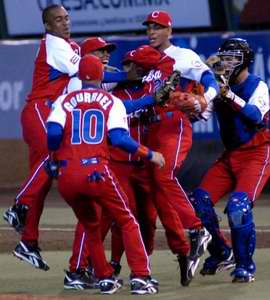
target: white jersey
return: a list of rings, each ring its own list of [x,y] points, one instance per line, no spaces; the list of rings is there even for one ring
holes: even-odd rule
[[[167,48],[164,52],[166,55],[174,59],[175,63],[173,67],[175,71],[176,70],[181,72],[181,76],[191,80],[196,80],[194,81],[200,82],[202,74],[206,71],[210,70],[209,68],[194,51],[191,50],[186,48],[182,48],[177,46],[171,45],[171,46]]]
[[[95,92],[98,90],[92,88],[85,90],[79,90],[69,94],[60,96],[52,105],[52,109],[48,118],[46,122],[54,122],[60,124],[63,129],[65,126],[67,116],[67,112],[72,112],[72,110],[76,108],[77,104],[84,102],[89,104],[97,102],[101,105],[101,109],[108,114],[106,125],[108,131],[112,129],[118,128],[122,128],[128,131],[128,125],[126,111],[125,107],[122,101],[118,98],[103,91],[99,89],[100,92]]]

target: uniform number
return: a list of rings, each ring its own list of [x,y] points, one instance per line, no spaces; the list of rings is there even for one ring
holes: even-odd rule
[[[72,112],[72,129],[71,144],[80,144],[83,142],[87,144],[97,144],[101,143],[104,137],[105,127],[105,118],[103,112],[99,110],[94,109],[90,109],[85,111],[78,109],[74,109]]]

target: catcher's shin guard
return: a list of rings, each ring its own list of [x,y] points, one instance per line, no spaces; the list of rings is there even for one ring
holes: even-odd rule
[[[256,244],[256,236],[255,225],[253,221],[252,208],[252,204],[249,200],[247,194],[243,192],[235,192],[230,195],[229,200],[225,209],[225,213],[227,213],[231,232],[232,245],[236,264],[236,268],[232,273],[233,278],[233,282],[249,282],[254,280],[254,274],[256,270],[256,265],[252,258],[255,250]]]

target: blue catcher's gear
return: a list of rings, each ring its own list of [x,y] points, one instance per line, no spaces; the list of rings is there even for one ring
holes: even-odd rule
[[[213,256],[218,260],[222,260],[226,259],[229,255],[231,249],[224,238],[220,230],[218,217],[213,207],[213,204],[208,193],[204,190],[200,188],[196,188],[189,196],[189,198],[195,210],[197,215],[201,220],[203,224],[212,236],[212,242],[208,246],[208,250],[212,257]]]
[[[253,221],[252,208],[252,203],[249,201],[247,193],[241,192],[235,192],[231,194],[228,202],[224,212],[228,214],[229,225],[231,229],[231,233],[232,245],[236,263],[236,267],[232,274],[233,278],[233,282],[247,282],[254,281],[254,274],[256,270],[256,266],[252,258],[255,250],[256,244],[256,236],[255,225]]]

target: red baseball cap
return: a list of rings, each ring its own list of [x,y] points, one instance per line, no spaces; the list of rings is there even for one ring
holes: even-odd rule
[[[101,81],[103,78],[103,73],[104,67],[101,61],[98,57],[89,54],[81,58],[79,65],[78,76],[80,80],[87,81],[97,80]]]
[[[148,25],[150,23],[154,23],[159,24],[166,27],[171,27],[172,25],[172,21],[171,17],[168,12],[164,11],[154,11],[148,15],[146,19],[142,24],[144,25]]]
[[[157,65],[161,58],[161,54],[159,51],[148,45],[143,45],[134,50],[130,51],[126,53],[123,60],[122,59],[122,64],[126,64],[125,63],[130,61],[135,63],[141,66],[144,70],[149,70],[153,68]]]
[[[103,39],[100,37],[92,37],[84,40],[81,44],[81,55],[82,57],[90,52],[91,52],[102,49],[107,49],[109,53],[116,49],[116,45],[112,43],[108,43]]]

